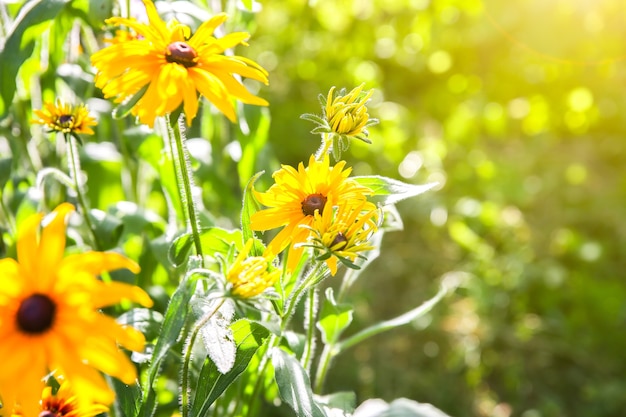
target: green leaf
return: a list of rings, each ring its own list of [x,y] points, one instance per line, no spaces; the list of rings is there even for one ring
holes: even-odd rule
[[[137,417],[141,408],[142,398],[142,391],[138,381],[130,385],[127,385],[115,378],[109,377],[109,379],[112,385],[116,395],[116,403],[120,408],[123,414],[119,417]]]
[[[253,176],[248,183],[244,191],[242,212],[241,216],[241,220],[243,236],[243,242],[247,242],[249,239],[254,237],[254,233],[250,227],[250,219],[253,213],[257,212],[259,207],[254,197],[253,186],[256,181],[265,171],[261,171]],[[262,256],[263,250],[264,250],[262,244],[255,239],[255,243],[251,250],[250,256]]]
[[[9,180],[11,176],[12,168],[12,157],[5,158],[0,158],[0,192]]]
[[[323,410],[314,400],[309,377],[305,370],[297,359],[280,348],[274,348],[272,352],[272,361],[275,371],[275,377],[281,398],[292,407],[297,417],[323,417],[327,415]]]
[[[321,332],[322,339],[325,344],[335,344],[342,333],[349,326],[352,321],[353,315],[353,307],[347,304],[337,304],[334,298],[333,289],[330,287],[325,290],[326,299],[324,301],[320,314],[320,318],[317,324],[318,328]]]
[[[193,402],[191,406],[191,417],[202,417],[206,415],[214,401],[224,392],[247,367],[250,361],[258,349],[269,335],[269,331],[258,323],[243,319],[235,322],[231,325],[231,329],[237,348],[235,363],[231,370],[225,374],[221,374],[217,369],[215,365],[210,359],[206,359],[198,377],[198,382]]]
[[[233,245],[239,249],[243,247],[241,231],[237,229],[233,230],[229,230],[217,227],[212,227],[201,231],[200,239],[203,250],[206,254],[214,256],[218,253],[224,254],[228,253],[230,249]],[[185,233],[175,239],[169,249],[169,259],[176,265],[181,265],[185,263],[189,256],[190,251],[193,245],[193,238],[191,233]]]
[[[88,212],[94,227],[94,232],[102,250],[106,250],[111,249],[117,246],[119,239],[122,234],[124,225],[122,221],[116,217],[110,214],[97,209],[92,209]]]
[[[253,0],[242,0],[243,5],[249,10],[252,11],[253,9]]]
[[[146,398],[142,405],[142,416],[148,417],[153,415],[156,407],[156,393],[153,387],[158,376],[161,363],[165,358],[170,350],[177,342],[187,318],[189,304],[195,288],[196,275],[192,274],[188,274],[183,278],[171,299],[165,314],[159,337],[153,351],[152,360],[148,369],[146,378],[143,385],[143,391]]]
[[[270,114],[268,108],[255,108],[254,113],[249,119],[250,127],[244,130],[249,130],[250,134],[244,134],[241,128],[238,132],[237,138],[242,148],[242,154],[240,159],[237,164],[238,175],[241,182],[240,186],[245,188],[247,179],[252,177],[256,169],[256,164],[265,147],[269,137],[270,119]]]
[[[353,417],[451,417],[431,404],[423,403],[419,403],[413,400],[401,398],[393,401],[389,404],[380,399],[370,399],[361,404],[354,412]]]
[[[209,357],[216,366],[218,370],[221,374],[225,374],[233,368],[236,356],[236,347],[230,326],[235,313],[234,305],[232,300],[228,299],[223,302],[216,312],[217,304],[223,301],[214,299],[209,302],[205,301],[207,300],[196,298],[192,309],[198,320],[204,320],[206,315],[212,314],[210,318],[204,324],[199,331],[203,343]]]
[[[133,108],[137,103],[143,96],[147,90],[149,84],[144,85],[138,92],[113,109],[112,114],[113,119],[121,119],[127,116],[131,112]]]
[[[374,192],[375,200],[384,205],[389,204],[393,204],[408,198],[416,196],[425,192],[435,187],[439,183],[431,183],[420,185],[409,184],[401,181],[386,177],[380,176],[358,176],[353,178],[360,184],[369,188]]]
[[[341,410],[345,413],[352,414],[356,406],[356,396],[355,392],[345,391],[330,394],[323,396],[316,396],[316,401],[320,404],[328,407],[332,409],[337,409]]]
[[[8,35],[3,49],[0,53],[0,117],[4,116],[11,104],[17,86],[16,78],[21,65],[32,55],[36,41],[49,25],[50,21],[56,18],[64,7],[70,0],[43,0],[27,3],[22,9],[14,25],[12,32]]]

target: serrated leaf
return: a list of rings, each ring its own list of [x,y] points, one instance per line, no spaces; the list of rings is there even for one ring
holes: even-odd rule
[[[393,204],[406,199],[423,193],[435,187],[439,183],[431,183],[419,185],[405,183],[401,181],[386,177],[380,176],[358,176],[352,178],[358,182],[358,183],[371,189],[375,196],[374,200],[384,205],[389,204]]]
[[[272,352],[272,361],[275,371],[275,377],[281,398],[292,407],[297,417],[325,417],[326,413],[323,410],[314,400],[309,377],[300,363],[296,358],[279,348],[274,348]]]
[[[265,171],[261,171],[253,176],[248,183],[244,191],[241,219],[243,238],[243,242],[247,242],[250,238],[254,238],[254,233],[250,227],[250,219],[253,213],[257,212],[259,207],[253,194],[253,186],[256,181]],[[256,238],[251,250],[250,256],[262,256],[263,252],[263,247],[261,243],[257,243]]]
[[[212,300],[212,302],[208,302],[201,300],[193,305],[194,313],[198,316],[198,320],[206,321],[199,331],[202,341],[209,357],[216,366],[220,373],[224,374],[230,371],[234,365],[236,354],[236,347],[230,326],[235,313],[235,309],[232,300],[228,299],[215,311],[220,300]],[[211,317],[206,320],[204,316],[211,314]]]
[[[333,290],[330,286],[325,292],[326,299],[325,299],[320,312],[320,318],[317,324],[317,326],[321,333],[322,339],[325,344],[335,344],[345,329],[349,326],[352,321],[353,315],[353,307],[347,304],[338,304],[334,298]]]
[[[206,359],[198,377],[198,382],[190,412],[191,417],[202,417],[206,415],[214,401],[224,392],[247,367],[250,361],[258,349],[269,335],[269,331],[258,323],[243,319],[235,322],[231,325],[231,329],[237,348],[235,363],[231,370],[225,374],[221,374],[211,360]]]
[[[53,19],[58,16],[69,0],[43,0],[28,3],[22,8],[10,34],[8,35],[3,49],[0,53],[0,118],[4,115],[9,108],[16,90],[16,77],[21,66],[33,53],[35,42]]]

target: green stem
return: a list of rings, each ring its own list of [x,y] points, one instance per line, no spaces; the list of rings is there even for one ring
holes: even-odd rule
[[[180,178],[179,189],[179,195],[181,203],[186,211],[186,220],[188,229],[190,229],[197,255],[203,260],[199,228],[198,215],[192,192],[193,186],[193,180],[191,167],[189,163],[188,151],[181,132],[182,127],[180,122],[171,122],[169,116],[167,116],[168,126],[168,137],[173,154],[173,163],[177,178]]]
[[[317,369],[316,374],[314,385],[314,392],[321,394],[328,370],[329,370],[331,362],[333,358],[336,354],[336,350],[334,344],[326,344],[323,349],[320,358]]]
[[[309,289],[307,292],[306,318],[305,322],[306,334],[306,341],[303,354],[301,361],[304,369],[309,372],[314,351],[315,343],[315,324],[317,316],[317,291],[315,287]]]
[[[221,307],[224,303],[225,299],[221,298],[214,309],[208,314],[202,317],[195,325],[189,338],[185,352],[181,380],[181,401],[182,417],[189,417],[189,366],[191,359],[193,347],[196,339],[199,332],[208,322]]]
[[[77,147],[76,140],[71,134],[65,134],[66,143],[69,151],[68,166],[69,164],[70,175],[74,182],[74,186],[77,197],[77,201],[86,224],[92,235],[95,249],[101,250],[102,248],[90,218],[88,206],[82,190],[82,186],[80,182],[80,174],[81,170],[80,165],[80,161]]]

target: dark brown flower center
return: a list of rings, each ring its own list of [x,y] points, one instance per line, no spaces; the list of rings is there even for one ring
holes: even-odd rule
[[[309,216],[313,216],[316,210],[318,210],[320,215],[322,214],[326,203],[327,199],[324,195],[320,194],[312,194],[307,196],[301,204],[304,215]]]
[[[17,324],[19,329],[25,333],[34,334],[40,334],[50,329],[54,321],[56,310],[56,305],[48,296],[41,294],[34,294],[22,301],[17,312]]]
[[[74,116],[72,115],[60,115],[58,119],[58,123],[63,127],[71,127],[72,124],[74,120]]]
[[[172,43],[167,47],[167,51],[165,56],[167,62],[173,63],[177,63],[187,68],[195,66],[198,63],[194,60],[198,55],[196,51],[190,46],[184,42],[178,41]]]
[[[339,232],[335,237],[332,242],[330,246],[331,248],[340,249],[344,247],[348,240],[347,238],[343,233]],[[335,246],[341,244],[340,246],[335,248]]]

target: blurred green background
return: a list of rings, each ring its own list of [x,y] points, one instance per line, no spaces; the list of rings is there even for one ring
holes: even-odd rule
[[[378,173],[416,183],[440,181],[440,189],[399,204],[406,230],[386,235],[382,254],[357,284],[354,295],[357,306],[355,329],[400,314],[434,294],[443,274],[467,273],[465,284],[413,327],[378,336],[339,357],[329,377],[329,391],[355,388],[361,400],[375,395],[388,400],[402,396],[433,404],[453,416],[535,417],[570,416],[623,416],[626,411],[626,223],[623,218],[626,201],[624,79],[626,75],[626,3],[615,0],[488,0],[407,0],[299,1],[263,2],[248,53],[271,71],[271,85],[263,91],[271,103],[270,142],[282,163],[298,163],[316,143],[307,121],[297,119],[302,112],[321,112],[312,98],[334,86],[351,88],[362,83],[377,90],[369,111],[382,122],[369,130],[373,145],[355,143],[345,155],[357,174]]]
[[[317,148],[319,139],[308,132],[314,126],[298,117],[304,113],[321,113],[316,96],[334,86],[350,89],[362,83],[375,91],[369,113],[382,122],[370,129],[371,146],[355,142],[345,156],[357,175],[380,174],[414,183],[440,182],[439,189],[398,204],[406,230],[385,235],[382,253],[354,286],[352,296],[357,308],[351,332],[402,313],[434,295],[445,275],[463,278],[463,285],[415,325],[377,336],[339,357],[329,376],[328,392],[356,389],[359,402],[374,396],[390,400],[402,396],[433,404],[453,416],[534,417],[623,416],[626,412],[626,222],[622,221],[626,198],[625,144],[626,3],[621,0],[383,0],[268,0],[256,5],[255,17],[229,3],[229,31],[250,25],[250,46],[236,52],[260,62],[270,73],[270,84],[258,93],[270,102],[271,124],[264,148],[264,119],[256,109],[248,109],[254,139],[224,122],[192,127],[188,136],[205,205],[221,226],[237,226],[242,186],[253,172],[253,162],[237,172],[235,138],[252,146],[262,150],[254,168],[272,170],[278,163],[297,164]],[[141,284],[176,287],[158,261],[165,259],[166,204],[160,191],[166,186],[160,139],[127,121],[110,120],[111,104],[99,99],[86,54],[97,48],[103,19],[123,2],[76,0],[56,19],[51,42],[36,45],[32,58],[23,63],[10,116],[0,123],[0,156],[31,153],[31,161],[13,161],[13,180],[5,189],[9,208],[16,211],[35,181],[34,172],[45,166],[62,166],[63,143],[51,143],[41,130],[18,122],[30,118],[30,109],[69,90],[87,101],[101,119],[95,135],[81,152],[92,206],[112,213],[133,212],[123,236],[124,251],[142,263]],[[192,3],[204,10],[221,2],[158,2],[160,12],[204,18],[185,6]],[[45,189],[49,207],[65,199],[62,187],[50,180]],[[23,0],[2,3],[2,22],[14,19]],[[74,20],[84,10],[92,31],[81,37]],[[37,39],[43,29],[35,22],[29,40]],[[267,173],[258,183],[261,188],[270,181]],[[14,81],[3,74],[3,87]],[[8,24],[1,28],[3,37],[11,30]],[[141,211],[143,203],[157,214]],[[121,200],[140,203],[115,205]]]

